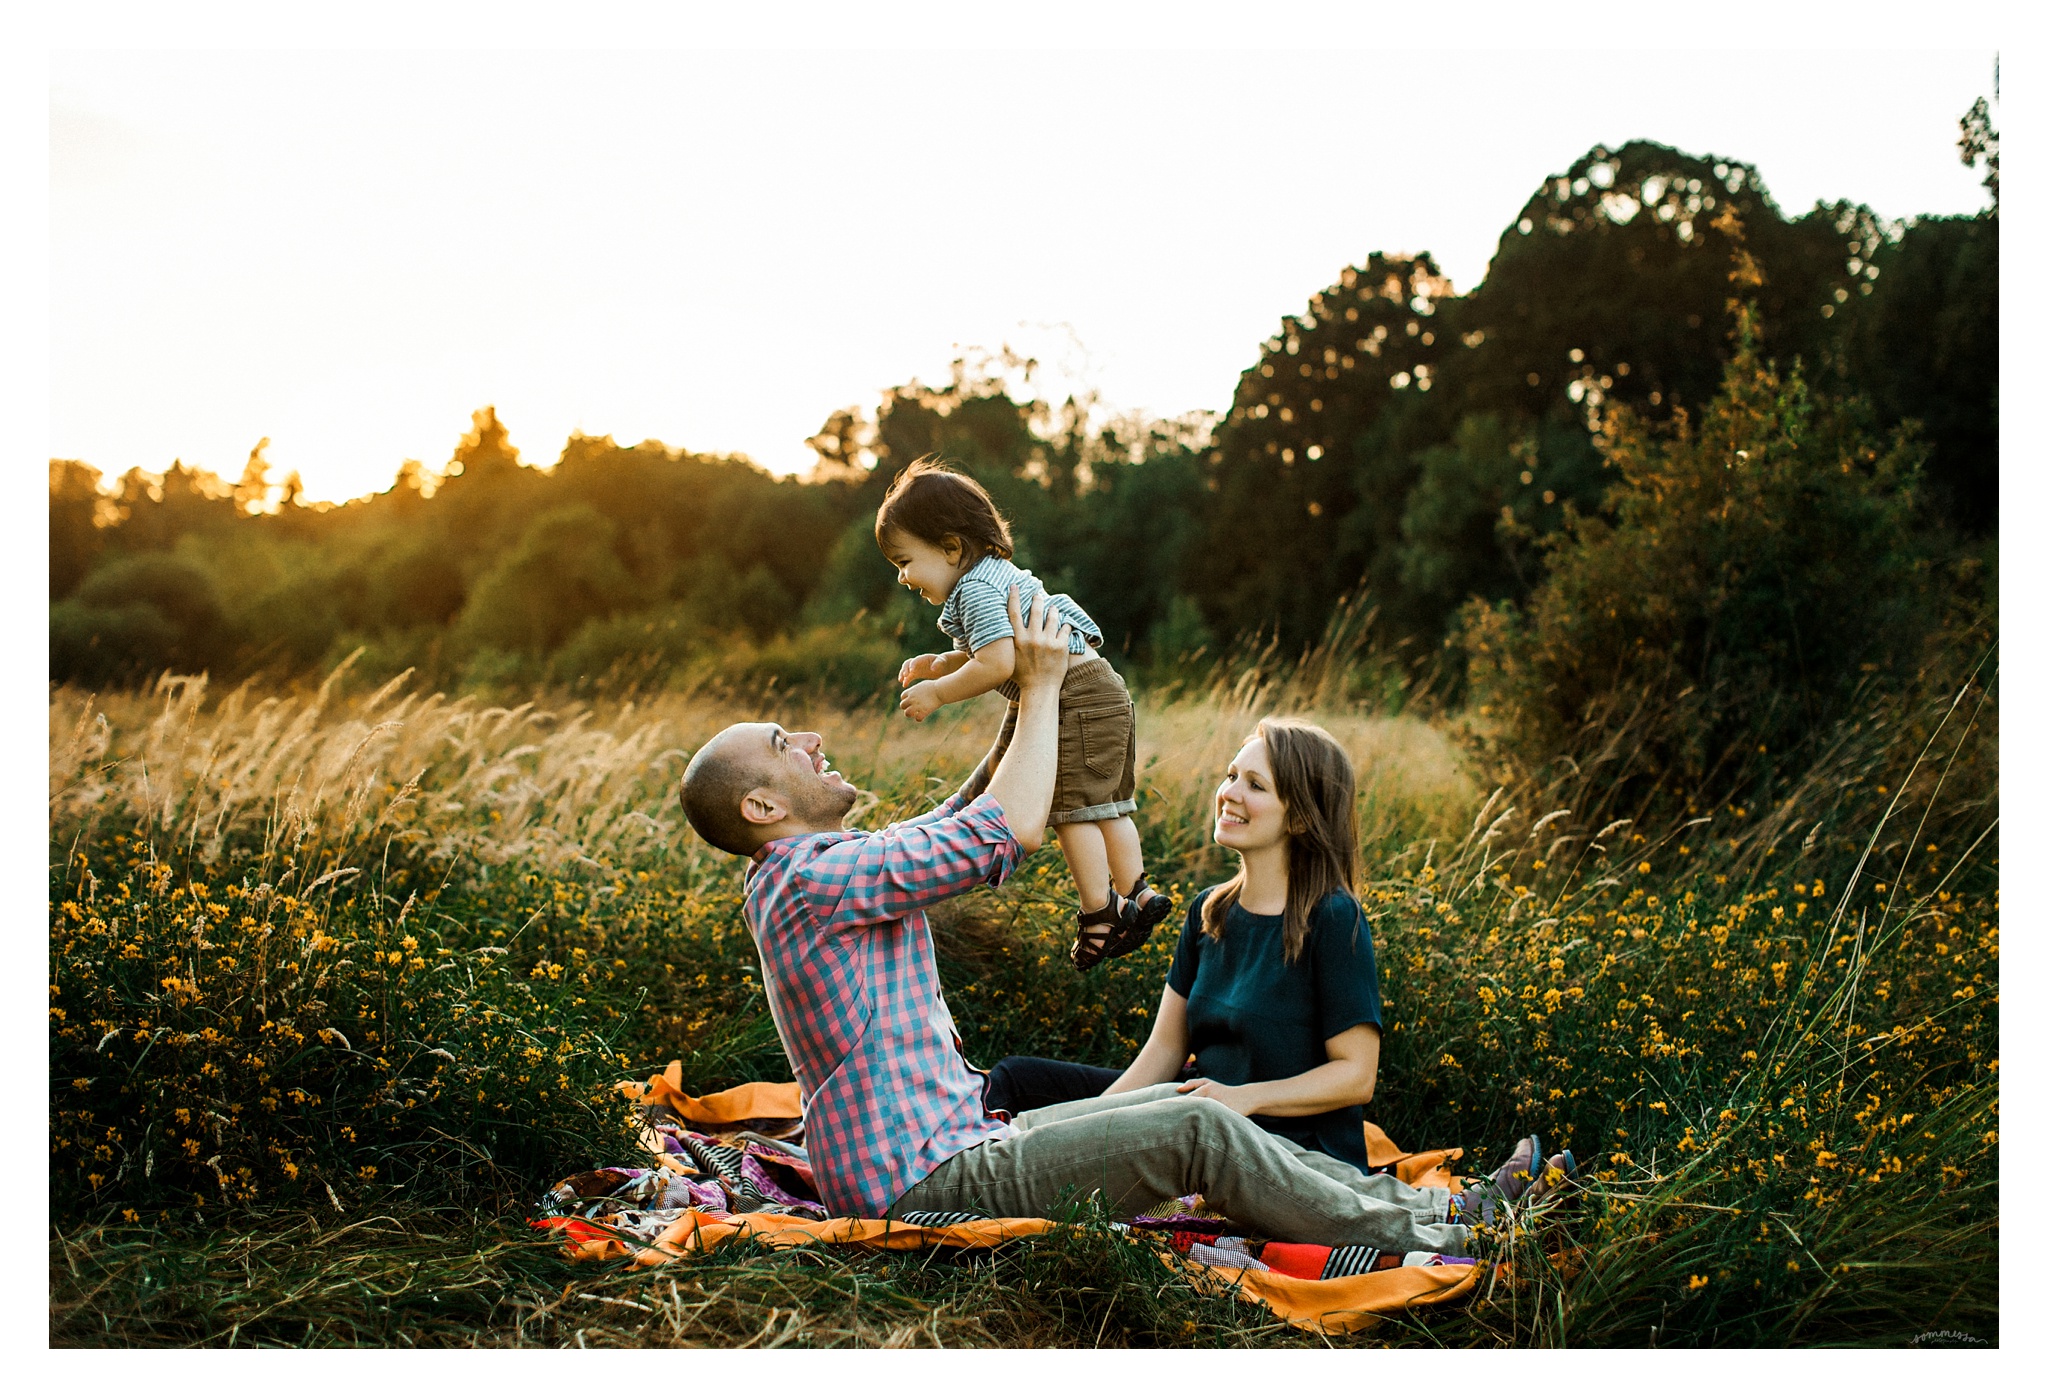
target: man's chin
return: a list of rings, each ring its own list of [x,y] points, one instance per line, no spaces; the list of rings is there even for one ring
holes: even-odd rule
[[[816,818],[823,822],[835,821],[845,816],[859,798],[859,791],[848,779],[835,771],[820,778],[816,791]]]

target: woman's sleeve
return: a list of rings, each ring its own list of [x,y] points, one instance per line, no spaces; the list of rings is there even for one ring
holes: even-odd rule
[[[1355,899],[1340,892],[1326,898],[1315,913],[1312,931],[1319,1036],[1326,1040],[1360,1024],[1381,1025],[1381,1005],[1371,929]]]
[[[1205,890],[1192,901],[1168,972],[1167,985],[1185,1000],[1191,995],[1198,968],[1202,940],[1201,925],[1202,908],[1209,892]]]

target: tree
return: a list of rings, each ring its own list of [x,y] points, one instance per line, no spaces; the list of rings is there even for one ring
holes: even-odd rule
[[[96,682],[140,678],[167,668],[191,672],[211,669],[232,653],[232,640],[210,578],[194,564],[167,553],[145,553],[109,560],[87,577],[74,595],[51,609],[51,671],[54,678]]]
[[[1877,278],[1872,294],[1856,296],[1843,310],[1831,384],[1839,392],[1866,395],[1884,426],[1915,422],[1927,441],[1926,493],[1929,512],[1973,536],[1995,532],[1998,517],[1999,337],[1999,221],[1995,209],[1979,216],[1920,219],[1863,249]]]
[[[1781,373],[1762,357],[1752,309],[1744,309],[1721,391],[1694,416],[1682,409],[1660,426],[1623,407],[1609,417],[1606,460],[1616,476],[1601,516],[1575,515],[1551,544],[1548,574],[1523,607],[1469,604],[1458,636],[1470,663],[1473,702],[1500,726],[1509,749],[1529,769],[1569,755],[1590,783],[1646,801],[1659,789],[1685,796],[1739,778],[1754,756],[1789,749],[1836,717],[1860,681],[1910,667],[1931,620],[1928,555],[1915,526],[1913,496],[1924,449],[1906,432],[1876,433],[1862,405],[1813,395],[1797,372]]]
[[[105,546],[99,521],[112,507],[100,491],[101,473],[82,462],[69,460],[52,460],[49,464],[49,595],[53,601],[69,595],[89,572]]]
[[[556,508],[531,521],[515,546],[480,577],[457,621],[458,631],[472,644],[538,656],[556,649],[589,619],[607,617],[627,607],[634,598],[633,581],[614,551],[618,528],[587,503]]]
[[[1224,634],[1265,631],[1296,647],[1318,636],[1330,606],[1364,577],[1383,545],[1378,519],[1404,496],[1414,474],[1412,454],[1437,432],[1408,430],[1432,418],[1424,399],[1454,341],[1439,319],[1452,291],[1428,255],[1392,258],[1376,252],[1361,266],[1349,267],[1263,344],[1259,361],[1244,373],[1209,454],[1207,525],[1190,585],[1211,625]]]
[[[1998,514],[1999,332],[1999,251],[1998,133],[1991,124],[1989,104],[1981,97],[1963,119],[1959,146],[1964,165],[1986,162],[1990,208],[1975,216],[1914,219],[1883,228],[1867,227],[1848,249],[1866,275],[1856,298],[1843,297],[1837,352],[1831,362],[1839,391],[1866,394],[1885,425],[1918,422],[1928,442],[1927,492],[1932,509],[1965,534],[1981,537],[1995,530]]]

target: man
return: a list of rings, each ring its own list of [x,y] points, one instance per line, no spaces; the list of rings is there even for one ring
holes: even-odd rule
[[[983,1109],[981,1079],[967,1065],[941,992],[925,908],[979,885],[999,885],[1042,842],[1055,780],[1058,695],[1066,664],[1066,625],[1038,598],[1026,623],[1010,594],[1020,711],[1006,751],[999,742],[960,791],[931,813],[869,834],[843,828],[857,789],[827,761],[820,734],[787,732],[773,723],[732,725],[695,754],[683,777],[683,806],[694,829],[714,846],[750,858],[743,914],[761,955],[769,1008],[803,1094],[807,1152],[822,1200],[834,1213],[876,1218],[920,1209],[1037,1218],[1078,1194],[1099,1193],[1112,1211],[1128,1216],[1145,1205],[1191,1193],[1262,1236],[1406,1252],[1459,1253],[1472,1239],[1446,1189],[1418,1189],[1294,1147],[1213,1099],[1180,1096],[1174,1084],[1027,1112],[1009,1124]],[[1534,1139],[1495,1178],[1507,1198],[1522,1194],[1533,1165]]]

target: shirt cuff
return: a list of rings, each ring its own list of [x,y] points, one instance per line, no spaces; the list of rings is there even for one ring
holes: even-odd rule
[[[984,793],[962,807],[957,818],[965,828],[988,843],[999,847],[999,853],[991,868],[987,882],[990,887],[998,886],[1013,872],[1022,855],[1022,850],[1009,825],[1002,805],[994,796]]]

